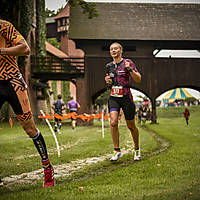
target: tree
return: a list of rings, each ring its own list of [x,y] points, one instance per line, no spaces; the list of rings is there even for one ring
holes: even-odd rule
[[[96,9],[96,4],[94,3],[85,2],[84,0],[69,0],[70,5],[73,7],[78,6],[78,5],[81,6],[82,10],[83,8],[83,13],[88,13],[88,18],[90,18],[90,19],[94,17],[97,17],[99,15],[97,10]]]
[[[46,7],[45,12],[47,19],[48,17],[52,17],[56,16],[55,10],[50,10],[47,8]]]
[[[67,4],[69,2],[72,7],[75,7],[79,5],[83,9],[83,13],[88,13],[88,18],[90,18],[90,19],[94,17],[97,17],[99,15],[98,12],[95,7],[96,7],[96,4],[95,3],[91,3],[90,1],[90,3],[86,2],[83,0],[66,0]],[[45,11],[46,17],[54,17],[60,13],[62,11],[63,7],[59,8],[57,11],[53,10],[49,10],[47,7]]]
[[[102,107],[107,104],[110,92],[108,89],[107,91],[103,93],[95,99],[95,104],[99,106],[100,107]]]
[[[59,49],[61,49],[61,43],[56,40],[58,39],[54,38],[47,38],[47,42],[54,46],[55,47]]]
[[[53,10],[49,10],[47,7],[45,11],[46,17],[54,17],[60,13],[64,7],[62,5],[62,7],[57,10],[57,11]]]
[[[85,2],[84,0],[66,0],[67,4],[69,2],[72,7],[81,6],[82,10],[83,8],[83,13],[88,13],[88,18],[90,18],[90,19],[94,17],[97,17],[99,15],[97,10],[96,9],[96,4],[94,3]],[[62,7],[57,10],[58,11],[52,10],[48,10],[50,9],[46,8],[45,13],[46,13],[46,17],[54,17],[58,14],[60,13],[63,8],[64,7]]]

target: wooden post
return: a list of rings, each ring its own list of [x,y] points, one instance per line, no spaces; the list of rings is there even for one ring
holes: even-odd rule
[[[152,122],[153,124],[157,123],[157,119],[156,108],[156,100],[154,97],[152,100],[151,98],[152,110]]]

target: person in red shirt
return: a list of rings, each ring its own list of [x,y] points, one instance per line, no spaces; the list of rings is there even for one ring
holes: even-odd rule
[[[190,113],[188,109],[186,107],[184,114],[184,116],[186,120],[186,124],[188,125],[189,123],[189,119]]]

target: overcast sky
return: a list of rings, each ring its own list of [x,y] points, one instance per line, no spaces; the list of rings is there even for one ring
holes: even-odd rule
[[[151,2],[156,3],[196,3],[200,4],[200,0],[87,0],[85,1],[92,2],[126,2],[124,3],[129,2],[129,3],[132,2],[138,2],[153,3]],[[56,10],[63,6],[65,6],[66,2],[66,0],[45,0],[46,4],[46,7],[51,10]]]

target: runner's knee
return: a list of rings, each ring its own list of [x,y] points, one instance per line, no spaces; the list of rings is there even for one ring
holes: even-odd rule
[[[24,128],[24,129],[29,136],[35,136],[37,132],[31,127],[28,127]]]
[[[135,123],[127,123],[127,127],[132,131],[138,131],[137,126],[136,128]]]
[[[38,130],[37,129],[35,125],[32,121],[28,121],[30,122],[20,122],[20,123],[27,134],[28,135],[32,137],[34,137],[37,133]]]
[[[112,120],[111,118],[110,124],[113,128],[114,127],[118,126],[118,121],[116,120]]]

